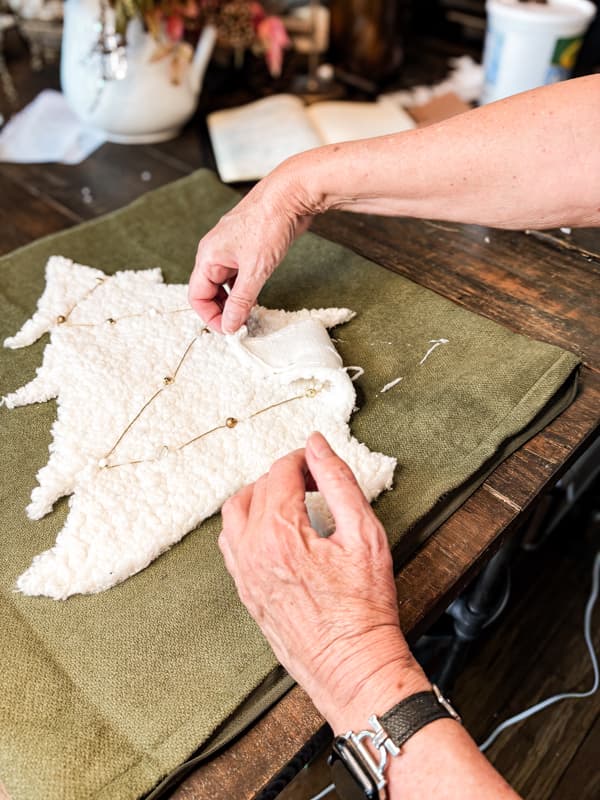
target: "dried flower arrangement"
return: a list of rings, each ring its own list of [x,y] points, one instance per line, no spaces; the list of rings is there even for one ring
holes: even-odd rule
[[[107,0],[115,13],[116,32],[124,41],[128,22],[139,16],[157,44],[153,59],[157,60],[167,57],[171,58],[171,78],[176,84],[180,80],[186,65],[194,53],[192,43],[205,25],[213,25],[217,32],[217,41],[221,46],[232,49],[238,58],[249,48],[265,57],[270,74],[274,77],[280,76],[284,49],[289,46],[289,39],[280,17],[267,11],[261,3],[246,0],[145,0]]]

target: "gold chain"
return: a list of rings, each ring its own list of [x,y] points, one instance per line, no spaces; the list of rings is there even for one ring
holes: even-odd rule
[[[99,460],[98,465],[102,468],[109,466],[108,459],[114,452],[120,443],[131,429],[137,420],[141,417],[144,412],[165,389],[175,383],[178,374],[182,366],[198,337],[194,337],[189,343],[179,360],[177,365],[172,375],[168,375],[163,378],[162,384],[141,407],[119,436],[108,452],[103,458]],[[203,328],[202,333],[208,332],[208,328]]]
[[[201,433],[185,442],[174,447],[163,445],[157,457],[146,459],[139,459],[113,464],[108,463],[110,457],[143,414],[165,389],[174,384],[182,366],[199,336],[196,336],[190,341],[179,360],[172,374],[165,376],[162,380],[162,384],[143,404],[118,437],[108,452],[98,462],[98,467],[102,469],[111,469],[123,466],[151,462],[159,459],[169,452],[182,450],[214,432],[225,429],[233,429],[241,422],[248,421],[277,407],[305,398],[313,399],[321,389],[314,386],[310,387],[303,393],[277,402],[252,413],[244,420],[239,420],[233,416],[227,417],[224,423]],[[129,314],[116,318],[110,317],[100,322],[92,323],[69,323],[68,321],[75,308],[110,278],[98,278],[95,285],[89,290],[64,314],[57,316],[56,324],[71,327],[95,327],[102,324],[114,325],[121,320],[145,316],[151,314],[165,315],[193,311],[191,307],[162,311],[151,309],[147,312]],[[208,327],[202,327],[201,334],[210,333]]]
[[[87,291],[84,294],[65,314],[58,315],[55,322],[59,325],[65,324],[74,310],[82,301],[86,299],[98,289],[107,279],[98,277],[96,280],[96,284]]]
[[[108,469],[157,461],[164,457],[167,453],[180,451],[211,434],[220,430],[235,428],[240,422],[244,422],[254,418],[276,407],[284,405],[305,398],[314,398],[321,389],[314,387],[310,387],[304,393],[291,397],[270,405],[251,414],[245,420],[240,420],[234,417],[228,417],[223,424],[214,427],[177,446],[163,445],[160,450],[158,456],[152,458],[140,459],[112,464],[108,464],[108,458],[114,451],[119,441],[123,438],[123,434],[112,449],[105,458],[99,461],[99,467]],[[145,406],[146,408],[153,399],[157,396],[158,391]],[[135,421],[135,418],[129,425],[125,432],[130,429]]]
[[[99,277],[96,280],[96,285],[89,289],[65,314],[61,314],[56,317],[56,325],[66,325],[69,327],[94,327],[104,324],[114,325],[118,322],[122,320],[151,315],[158,315],[162,316],[171,314],[194,311],[191,307],[173,309],[165,311],[161,311],[152,308],[147,311],[124,315],[118,318],[110,317],[98,322],[85,323],[69,322],[70,316],[80,303],[87,299],[103,284],[111,278]]]

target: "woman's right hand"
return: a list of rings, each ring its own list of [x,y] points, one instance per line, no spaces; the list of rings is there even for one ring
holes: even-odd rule
[[[232,333],[245,323],[263,285],[284,257],[295,237],[308,228],[313,214],[301,183],[293,178],[295,171],[287,167],[289,162],[285,162],[258,184],[202,238],[198,246],[195,264],[189,283],[189,302],[208,326],[217,332]],[[232,290],[228,296],[225,284]]]

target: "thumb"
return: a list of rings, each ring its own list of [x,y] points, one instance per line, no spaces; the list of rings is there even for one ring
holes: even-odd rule
[[[312,433],[308,440],[305,452],[306,461],[318,489],[323,495],[335,520],[336,531],[350,532],[359,530],[359,523],[364,521],[365,516],[376,518],[351,469],[332,449],[321,433]]]
[[[247,278],[239,272],[236,278],[230,294],[226,301],[223,309],[222,324],[222,329],[224,333],[229,334],[233,333],[239,329],[247,320],[251,310],[256,303],[261,286],[258,280]]]

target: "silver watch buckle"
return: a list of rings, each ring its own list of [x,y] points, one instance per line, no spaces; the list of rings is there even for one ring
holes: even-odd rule
[[[435,696],[437,701],[447,712],[456,722],[462,723],[462,720],[460,716],[447,699],[436,684],[432,684],[432,690]]]
[[[368,720],[372,730],[364,730],[358,733],[350,731],[344,737],[352,742],[360,754],[376,782],[377,788],[380,793],[387,787],[387,781],[384,774],[388,759],[388,755],[393,757],[400,754],[400,750],[391,739],[376,715],[371,715]],[[378,764],[374,757],[373,749],[379,754]],[[367,746],[362,740],[369,740],[373,750]],[[381,794],[380,797],[386,797],[386,794]]]
[[[368,720],[374,733],[372,740],[373,746],[380,751],[380,756],[382,755],[381,748],[384,748],[383,755],[387,760],[387,752],[392,756],[399,756],[400,750],[394,743],[376,715],[371,715]],[[362,733],[370,734],[369,730]]]

